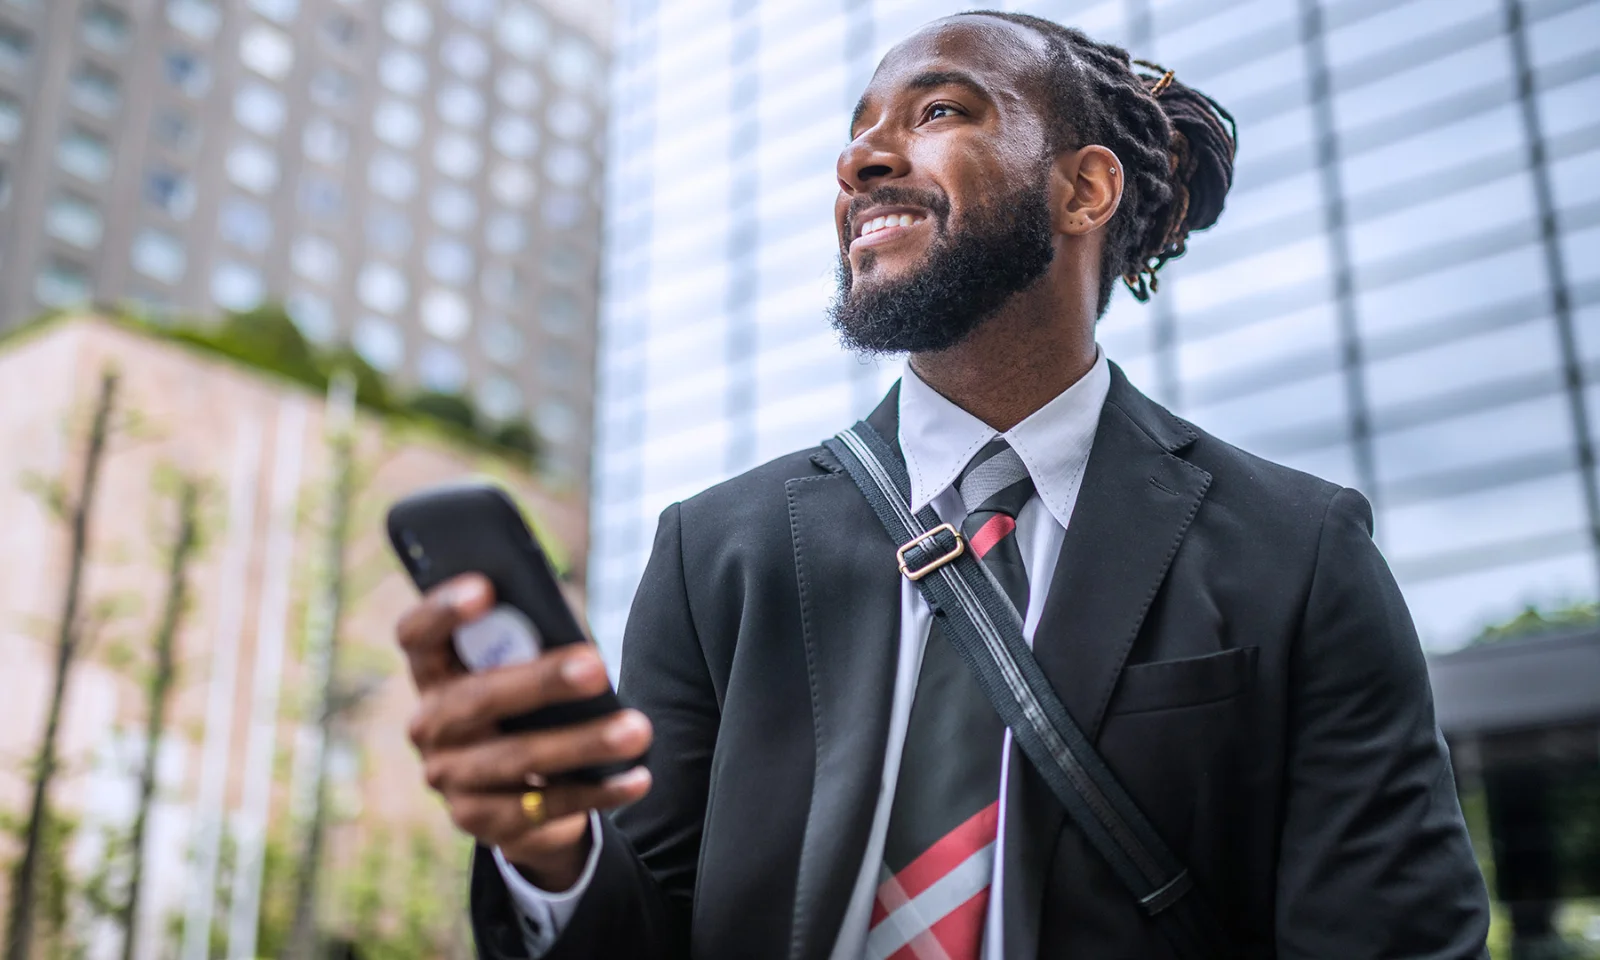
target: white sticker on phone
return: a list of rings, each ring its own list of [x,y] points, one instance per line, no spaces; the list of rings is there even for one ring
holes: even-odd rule
[[[542,642],[536,628],[521,611],[511,606],[502,604],[480,619],[457,629],[454,636],[455,649],[463,664],[471,671],[476,672],[529,661],[537,657],[542,651]]]

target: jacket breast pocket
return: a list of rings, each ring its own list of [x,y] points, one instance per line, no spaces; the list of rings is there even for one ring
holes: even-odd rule
[[[1118,715],[1191,707],[1229,699],[1247,688],[1255,677],[1258,649],[1254,646],[1231,649],[1196,657],[1127,665],[1123,670],[1108,712]]]

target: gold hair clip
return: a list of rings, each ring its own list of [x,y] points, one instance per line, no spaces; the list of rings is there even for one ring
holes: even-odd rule
[[[1157,98],[1171,85],[1175,78],[1175,72],[1152,62],[1143,60],[1132,60],[1134,64],[1159,72],[1163,74],[1160,78],[1152,87],[1149,92],[1153,98]]]

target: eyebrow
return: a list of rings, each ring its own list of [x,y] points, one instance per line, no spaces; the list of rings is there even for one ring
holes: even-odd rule
[[[947,86],[960,86],[987,102],[992,102],[992,98],[985,87],[973,75],[960,71],[926,71],[914,77],[906,83],[906,87],[914,91],[922,91]],[[856,105],[851,116],[849,129],[852,133],[865,111],[867,104],[865,94]]]

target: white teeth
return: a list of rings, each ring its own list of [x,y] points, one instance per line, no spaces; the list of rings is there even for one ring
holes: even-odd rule
[[[908,214],[879,216],[861,225],[859,235],[863,238],[887,227],[908,227],[921,222],[923,218]]]
[[[908,214],[902,214],[899,218],[899,226],[910,226],[913,222],[913,217]]]

